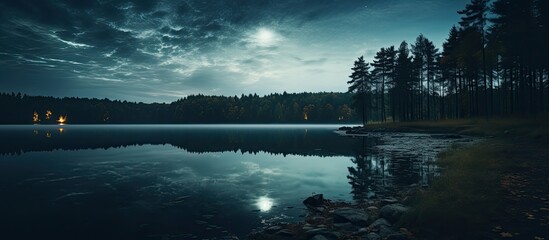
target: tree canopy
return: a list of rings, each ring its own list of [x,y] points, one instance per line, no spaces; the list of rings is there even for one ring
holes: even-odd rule
[[[393,51],[395,47],[382,48],[375,56],[371,65],[374,66],[373,77],[376,83],[366,90],[374,92],[372,101],[374,104],[365,110],[372,121],[387,121],[386,112],[392,112],[391,119],[395,121],[428,120],[440,119],[534,114],[547,111],[549,106],[548,80],[549,60],[543,55],[548,52],[549,32],[549,7],[547,1],[531,0],[472,0],[464,9],[457,12],[462,16],[459,25],[451,28],[447,39],[442,45],[442,52],[424,35],[420,34],[410,48],[406,42],[402,43],[396,52],[396,56],[387,53]]]

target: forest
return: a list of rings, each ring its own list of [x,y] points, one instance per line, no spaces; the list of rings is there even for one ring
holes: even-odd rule
[[[365,124],[371,121],[406,121],[508,116],[513,115],[531,115],[549,110],[548,83],[549,60],[544,55],[549,52],[549,1],[521,0],[498,0],[491,3],[487,0],[474,0],[459,12],[461,21],[450,29],[448,37],[439,50],[425,35],[419,35],[413,44],[403,41],[398,47],[392,46],[381,48],[376,54],[372,63],[367,63],[362,56],[356,60],[352,69],[349,91],[354,93],[353,104],[360,114]]]
[[[79,98],[61,98],[33,96],[11,93],[1,93],[2,111],[7,114],[0,120],[0,124],[56,124],[60,117],[66,118],[66,124],[109,124],[136,123],[147,124],[180,123],[339,123],[357,122],[356,113],[348,105],[351,101],[351,94],[345,93],[293,93],[273,94],[265,96],[252,95],[230,96],[216,96],[192,95],[178,100],[169,104],[161,103],[140,103],[116,100]]]

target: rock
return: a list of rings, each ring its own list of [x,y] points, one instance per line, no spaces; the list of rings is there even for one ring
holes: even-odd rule
[[[394,233],[396,233],[389,227],[384,225],[380,225],[379,228],[379,235],[384,239],[388,236]]]
[[[399,230],[401,231],[399,232],[409,237],[413,237],[413,235],[408,229],[404,228],[400,228]]]
[[[353,232],[357,230],[359,228],[351,223],[347,222],[348,223],[334,223],[333,225],[336,229],[349,232]]]
[[[410,239],[404,234],[400,233],[395,233],[388,235],[386,239],[387,240],[406,240]]]
[[[324,235],[327,237],[327,238],[336,240],[341,238],[342,234],[339,232],[330,232]]]
[[[274,233],[279,231],[282,230],[282,227],[278,226],[272,226],[270,227],[266,229],[265,228],[265,232],[270,233]]]
[[[321,207],[309,208],[310,209],[320,213],[324,211],[325,210],[327,209],[323,206],[319,206]]]
[[[362,209],[344,208],[339,208],[341,209],[336,209],[333,214],[334,216],[334,223],[340,223],[349,222],[355,225],[360,226],[366,226],[368,222],[369,217],[367,213],[363,210]]]
[[[407,211],[408,211],[408,208],[407,208],[401,204],[390,204],[381,208],[380,213],[382,217],[393,223],[397,222],[399,221],[401,216]]]
[[[368,235],[362,237],[363,240],[380,240],[382,239],[381,236],[375,233],[371,233],[367,234]]]
[[[333,239],[339,239],[341,235],[339,232],[333,232],[326,228],[319,228],[311,230],[310,230],[305,233],[306,234],[306,238],[309,239],[316,236],[320,235],[325,238],[330,240]]]
[[[374,206],[369,206],[371,207],[367,207],[366,210],[369,211],[378,211],[379,209],[378,208]]]
[[[362,228],[360,228],[357,232],[358,236],[359,235],[367,234],[369,231],[369,229],[364,227]]]
[[[368,214],[370,219],[374,219],[378,218],[379,214],[379,210],[378,208],[374,206],[369,206],[371,207],[366,208],[366,210],[365,210],[367,214]]]
[[[288,229],[285,229],[278,231],[275,235],[283,237],[293,237],[295,234],[289,230]]]
[[[431,135],[432,138],[439,139],[459,139],[464,138],[460,135],[454,134],[438,134],[434,135]]]
[[[398,203],[398,200],[394,198],[386,198],[381,201],[381,202],[383,205],[390,204]]]
[[[309,239],[312,240],[329,240],[328,238],[324,237],[325,236],[318,234],[320,235],[316,235]]]
[[[324,203],[324,201],[323,194],[317,194],[310,197],[309,197],[303,201],[303,204],[309,208],[313,208],[321,207]]]
[[[314,216],[312,219],[313,221],[322,222],[326,220],[327,219],[321,216]]]
[[[390,227],[391,226],[391,222],[390,224],[386,219],[382,218],[378,219],[368,226],[369,229],[377,229],[382,225]]]
[[[305,233],[307,237],[312,237],[316,235],[320,235],[328,233],[330,231],[326,228],[317,228],[310,230],[306,231],[306,233]]]

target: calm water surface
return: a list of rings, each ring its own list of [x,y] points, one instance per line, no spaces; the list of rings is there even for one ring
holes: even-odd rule
[[[306,212],[300,201],[314,193],[323,193],[328,199],[361,202],[376,198],[390,197],[396,190],[414,184],[427,185],[439,172],[431,163],[437,153],[456,142],[466,142],[470,139],[448,139],[438,135],[399,133],[372,134],[366,137],[343,137],[333,132],[340,126],[330,125],[116,125],[112,126],[94,125],[83,126],[75,125],[37,125],[33,126],[0,126],[0,223],[2,234],[10,239],[197,239],[230,236],[245,237],[251,230],[276,222],[301,221]]]

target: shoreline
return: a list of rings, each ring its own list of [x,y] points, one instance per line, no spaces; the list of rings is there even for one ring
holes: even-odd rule
[[[400,189],[388,196],[386,195],[368,199],[362,203],[351,201],[332,201],[324,198],[320,195],[322,199],[318,205],[312,206],[306,203],[319,195],[309,197],[303,202],[309,211],[304,219],[296,223],[286,224],[282,223],[263,227],[250,233],[249,238],[258,240],[271,239],[313,239],[317,240],[330,239],[417,239],[412,232],[402,225],[402,219],[411,209],[408,203],[414,198],[417,193],[424,191],[425,187],[418,184],[411,184]],[[401,131],[381,129],[373,130],[360,127],[341,127],[333,132],[342,137],[366,137],[383,133],[417,133],[414,131]],[[416,132],[421,134],[432,135],[440,135],[440,139],[457,139],[464,137],[456,134],[445,134],[424,132]],[[341,216],[342,212],[351,216],[345,217]],[[358,222],[356,218],[362,218]]]
[[[379,227],[383,217],[379,210],[385,206],[379,202],[368,206],[345,203],[332,204],[325,216],[332,225],[315,225],[315,214],[308,214],[303,222],[278,228],[265,229],[250,234],[251,239],[374,239],[475,239],[515,237],[515,239],[544,239],[543,232],[549,225],[549,190],[541,191],[549,165],[549,149],[545,149],[549,141],[549,130],[545,123],[546,117],[538,118],[506,119],[474,119],[431,122],[393,123],[375,124],[364,127],[343,127],[334,131],[337,135],[349,137],[359,137],[368,136],[374,133],[412,133],[441,134],[447,137],[471,136],[483,137],[484,141],[467,146],[445,150],[437,159],[437,164],[446,170],[438,177],[433,185],[426,189],[418,188],[408,191],[406,198],[397,199],[393,204],[405,204],[406,210],[396,222],[390,222],[389,228]],[[356,229],[346,223],[334,225],[335,214],[339,208],[350,208],[359,213],[369,208],[378,210],[378,214],[369,212],[375,218]],[[515,186],[528,188],[521,192],[522,198],[517,199]],[[324,229],[311,232],[316,226]],[[533,199],[524,199],[528,193]],[[351,231],[340,230],[346,227]],[[535,208],[533,213],[530,208]]]
[[[309,197],[302,202],[307,208],[307,213],[303,221],[292,223],[280,223],[264,227],[254,231],[248,235],[248,239],[257,240],[284,239],[311,239],[315,240],[336,239],[363,239],[372,240],[391,239],[395,240],[400,239],[415,239],[414,235],[407,229],[400,225],[401,219],[410,208],[403,203],[417,191],[421,191],[417,184],[405,192],[398,194],[398,198],[388,198],[372,200],[365,203],[357,203],[338,201],[333,201],[328,199],[324,199],[322,194],[317,194]]]

